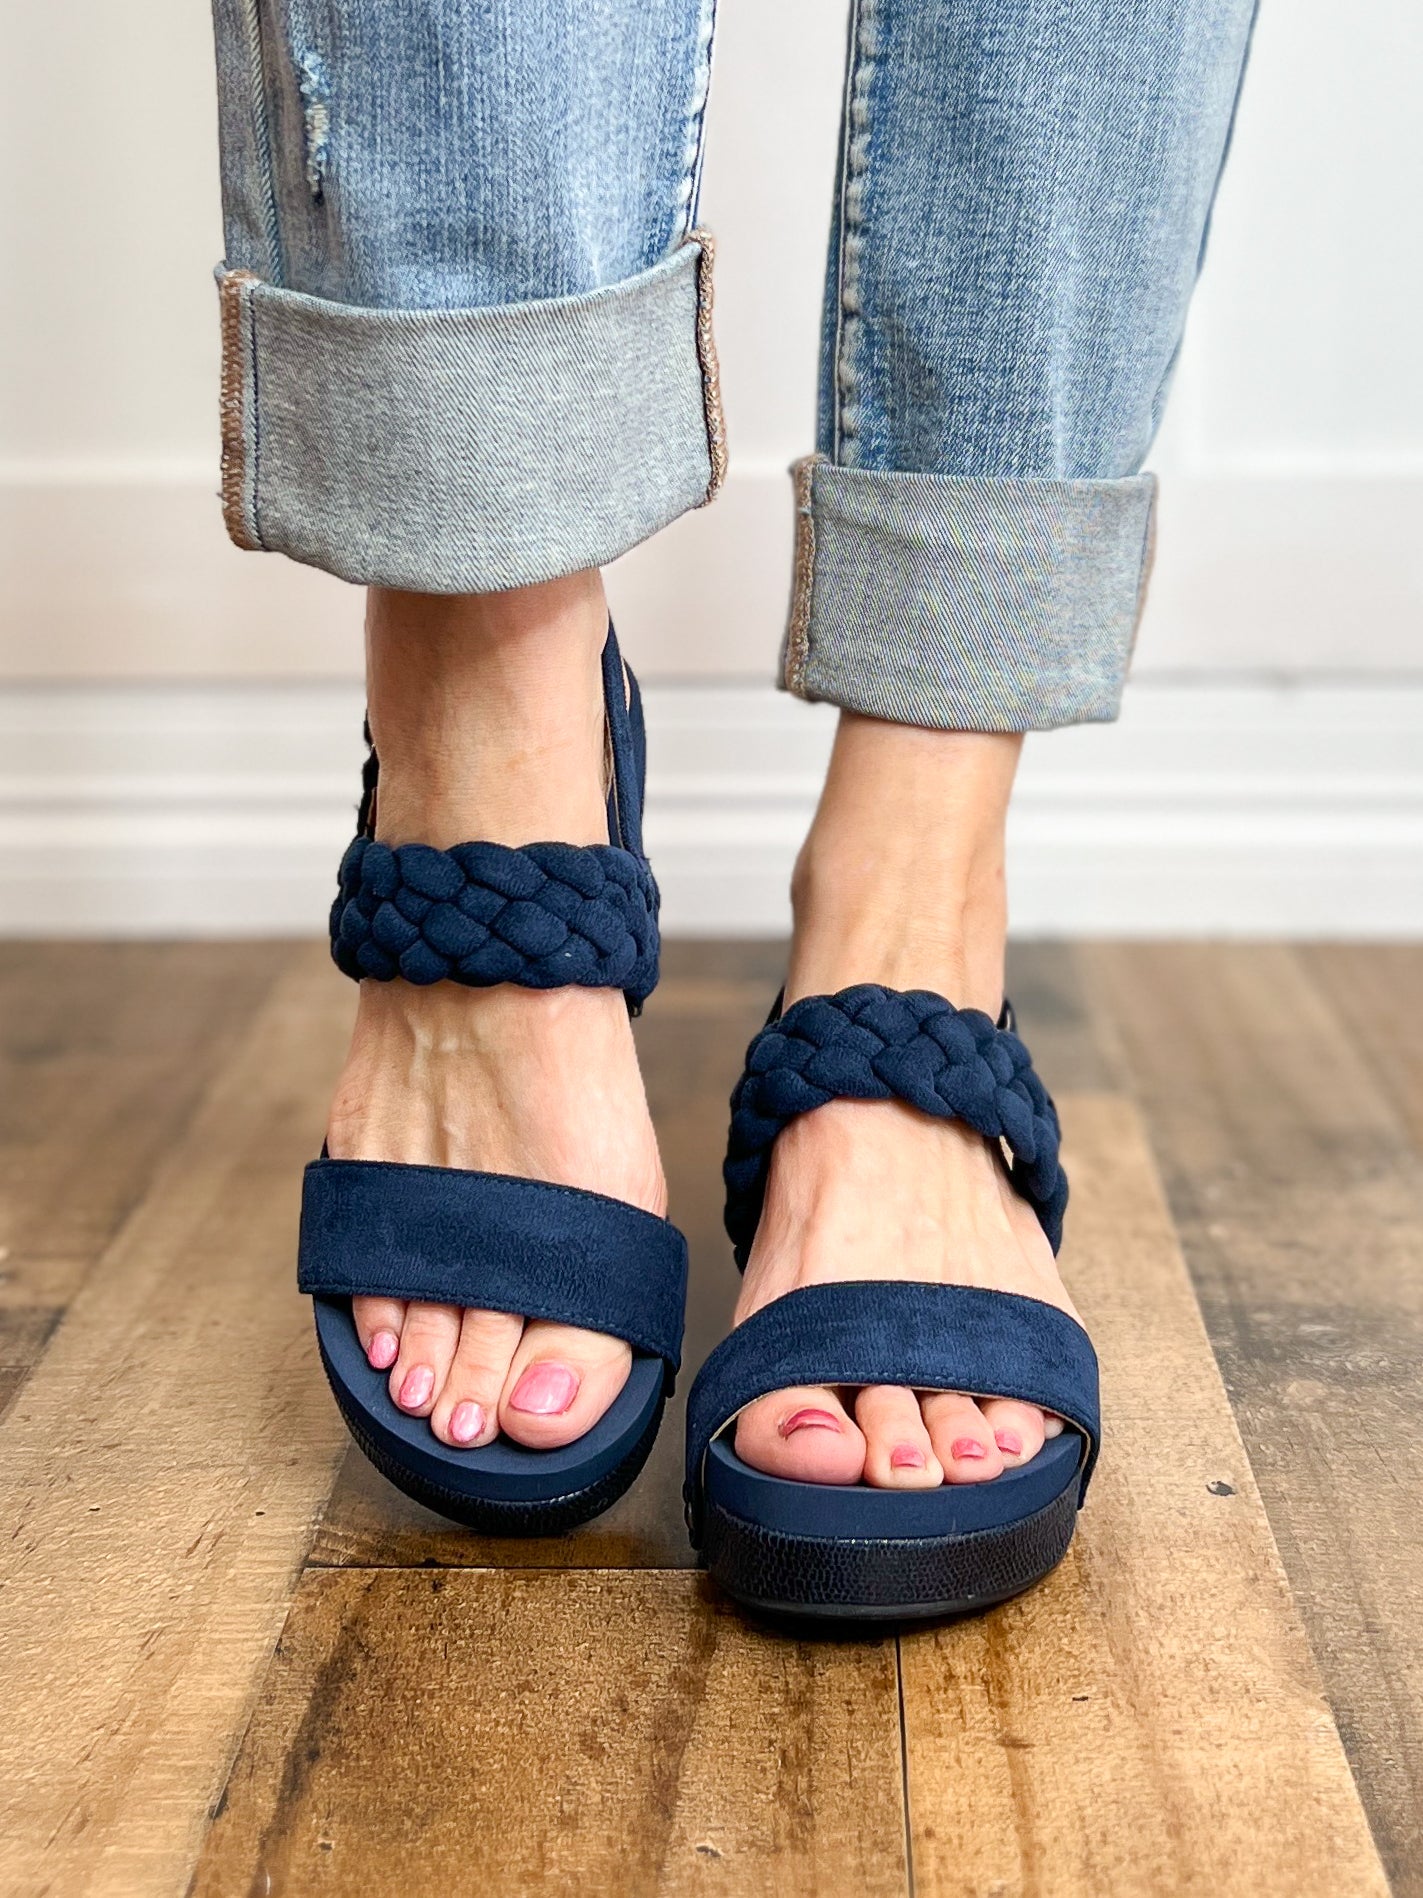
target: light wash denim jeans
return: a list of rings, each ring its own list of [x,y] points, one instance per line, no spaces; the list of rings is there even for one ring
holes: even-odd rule
[[[695,226],[715,0],[215,0],[227,255],[219,273],[223,334],[223,497],[228,529],[240,546],[278,550],[354,581],[436,592],[507,589],[609,561],[717,491],[727,462],[711,323],[711,241]],[[1248,47],[1254,0],[854,0],[825,302],[817,450],[794,468],[797,530],[783,681],[792,691],[887,719],[940,728],[1022,730],[1115,716],[1137,624],[1152,537],[1154,479],[1139,472],[1160,417],[1201,255]]]

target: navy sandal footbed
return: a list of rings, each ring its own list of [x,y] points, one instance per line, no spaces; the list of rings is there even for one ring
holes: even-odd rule
[[[324,1153],[305,1170],[298,1273],[299,1288],[312,1296],[321,1362],[356,1444],[381,1473],[416,1500],[479,1531],[504,1535],[559,1533],[601,1512],[631,1484],[651,1450],[679,1364],[686,1291],[686,1242],[672,1223],[617,1199],[552,1183],[458,1169],[330,1158]],[[641,848],[641,806],[646,757],[640,695],[610,628],[602,659],[610,774],[608,846],[534,845],[521,850],[476,842],[443,852],[415,844],[391,850],[372,841],[379,775],[373,750],[365,768],[358,837],[345,855],[331,921],[333,958],[352,977],[551,987],[573,984],[621,987],[634,1014],[657,978],[657,892]],[[366,1295],[425,1300],[544,1318],[624,1338],[633,1348],[632,1371],[619,1395],[590,1431],[557,1449],[535,1450],[501,1439],[481,1449],[455,1449],[392,1402],[386,1373],[372,1368],[356,1335],[350,1299]]]
[[[337,1403],[357,1445],[380,1472],[418,1502],[470,1527],[491,1534],[555,1534],[588,1519],[617,1500],[639,1473],[658,1431],[668,1392],[663,1360],[635,1352],[629,1377],[615,1401],[591,1429],[570,1445],[537,1451],[501,1438],[480,1449],[452,1449],[433,1434],[426,1419],[403,1413],[389,1396],[388,1374],[374,1369],[366,1358],[350,1320],[349,1303],[318,1298],[315,1302],[317,1335],[323,1363]]]
[[[746,1604],[777,1614],[848,1619],[913,1619],[974,1611],[1029,1587],[1062,1559],[1086,1494],[1100,1438],[1097,1360],[1087,1334],[1069,1315],[1042,1301],[971,1286],[861,1281],[802,1288],[772,1302],[734,1329],[705,1362],[689,1393],[686,1504],[692,1539],[714,1579]],[[943,1118],[962,1118],[1009,1149],[1011,1176],[1057,1248],[1068,1187],[1060,1166],[1058,1117],[1005,1010],[1000,1023],[921,991],[903,993],[866,985],[829,997],[806,998],[781,1017],[778,1006],[752,1045],[734,1100],[727,1168],[727,1227],[743,1265],[759,1219],[771,1146],[788,1120],[833,1098],[899,1098]],[[1069,1426],[1027,1463],[986,1483],[906,1491],[795,1482],[756,1471],[735,1455],[730,1428],[745,1405],[780,1388],[885,1384],[1020,1399],[1059,1415]]]
[[[1048,1440],[1038,1456],[989,1482],[949,1485],[919,1490],[885,1489],[863,1484],[839,1489],[832,1533],[866,1540],[958,1535],[1005,1526],[1052,1503],[1081,1484],[1086,1441],[1075,1429]],[[827,1532],[821,1506],[825,1486],[773,1476],[742,1462],[725,1436],[711,1441],[706,1452],[719,1505],[728,1515],[789,1536],[817,1536]]]

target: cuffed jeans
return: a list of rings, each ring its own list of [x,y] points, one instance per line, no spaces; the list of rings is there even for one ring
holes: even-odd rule
[[[227,256],[219,272],[223,338],[223,503],[236,543],[283,552],[354,581],[434,592],[499,591],[607,562],[715,493],[727,468],[711,313],[712,247],[695,224],[715,0],[215,0]],[[824,312],[817,449],[794,467],[797,545],[782,680],[795,693],[900,722],[951,729],[1026,730],[1115,716],[1135,634],[1152,540],[1154,479],[1139,471],[1158,424],[1199,264],[1248,46],[1254,0],[854,0]]]

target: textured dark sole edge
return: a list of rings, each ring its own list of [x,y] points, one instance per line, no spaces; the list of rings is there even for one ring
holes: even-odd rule
[[[643,1433],[625,1459],[592,1485],[544,1502],[511,1502],[478,1499],[421,1477],[373,1443],[349,1405],[333,1390],[345,1424],[357,1448],[385,1479],[416,1502],[477,1533],[503,1537],[535,1537],[560,1535],[589,1521],[605,1511],[626,1492],[644,1467],[658,1434],[665,1408],[665,1398],[654,1410]]]
[[[944,1619],[979,1613],[1032,1587],[1060,1563],[1071,1542],[1078,1508],[1076,1483],[1042,1509],[1018,1522],[958,1536],[864,1540],[795,1536],[761,1527],[708,1503],[702,1558],[712,1580],[743,1606],[771,1618],[859,1623]]]

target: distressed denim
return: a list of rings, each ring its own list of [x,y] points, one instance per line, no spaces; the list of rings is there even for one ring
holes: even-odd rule
[[[716,491],[727,461],[711,325],[711,245],[695,226],[715,0],[407,0],[215,0],[227,255],[219,273],[223,319],[223,502],[238,544],[276,549],[358,581],[446,592],[507,588],[609,560]],[[1154,481],[1139,470],[1159,422],[1201,257],[1248,46],[1255,0],[852,0],[841,147],[826,286],[816,452],[795,466],[796,541],[782,680],[791,691],[888,719],[940,728],[1022,730],[1115,716],[1137,625],[1153,533]]]
[[[711,49],[711,0],[311,0],[215,0],[226,254],[219,276],[223,335],[223,506],[229,533],[240,546],[281,551],[355,581],[441,592],[499,590],[609,561],[715,492],[726,465],[710,319],[710,242],[693,230]]]

